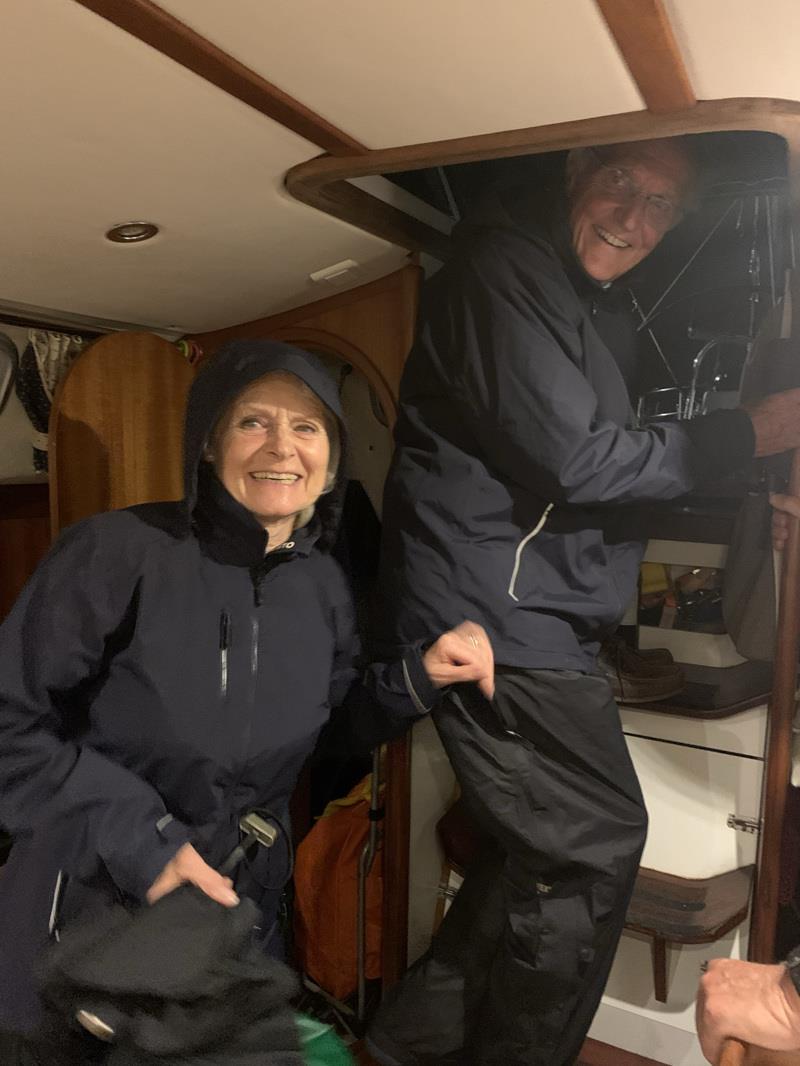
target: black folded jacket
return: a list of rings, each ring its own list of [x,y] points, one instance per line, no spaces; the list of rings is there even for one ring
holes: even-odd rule
[[[132,912],[118,905],[65,928],[45,961],[42,990],[51,1010],[74,1027],[79,1010],[96,1016],[115,1033],[109,1047],[108,1066],[161,1066],[302,1066],[303,1058],[290,1000],[297,988],[296,978],[285,966],[265,954],[257,942],[259,910],[246,898],[235,908],[223,908],[192,886],[183,886],[152,905]]]

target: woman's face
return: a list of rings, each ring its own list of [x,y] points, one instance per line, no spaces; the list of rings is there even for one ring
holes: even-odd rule
[[[216,473],[229,493],[252,513],[265,528],[281,527],[315,502],[327,486],[330,449],[321,403],[292,375],[272,374],[253,383],[238,396],[224,418],[216,435],[212,455]],[[285,534],[289,535],[294,524],[288,523]]]

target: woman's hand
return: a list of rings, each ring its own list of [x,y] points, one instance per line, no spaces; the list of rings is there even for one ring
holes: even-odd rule
[[[194,884],[213,900],[225,906],[232,907],[238,904],[239,898],[233,890],[231,879],[221,875],[205,862],[191,844],[187,843],[181,847],[172,859],[166,865],[147,892],[147,900],[150,905],[185,882]]]
[[[488,700],[494,697],[494,661],[492,647],[485,630],[477,623],[465,621],[439,638],[423,655],[423,664],[432,684],[438,688],[457,683],[475,682]]]
[[[772,493],[769,498],[773,507],[772,530],[772,539],[775,550],[781,551],[785,547],[789,533],[789,524],[788,515],[800,519],[800,498],[791,495]]]

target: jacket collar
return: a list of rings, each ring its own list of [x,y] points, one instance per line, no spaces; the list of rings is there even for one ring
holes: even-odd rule
[[[252,513],[232,497],[219,480],[209,462],[201,461],[198,477],[198,501],[193,512],[193,529],[205,553],[220,563],[251,568],[260,566],[265,561],[268,535]],[[307,525],[294,531],[290,540],[269,554],[271,561],[279,554],[310,555],[319,537],[319,521],[316,515]]]

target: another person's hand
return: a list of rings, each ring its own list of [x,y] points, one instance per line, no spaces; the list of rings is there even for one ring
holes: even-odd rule
[[[772,539],[774,548],[779,551],[783,550],[788,539],[789,531],[788,515],[800,519],[800,498],[791,495],[772,493],[769,498],[773,508],[772,529]]]
[[[752,421],[755,437],[755,454],[757,458],[777,454],[800,447],[800,388],[795,388],[768,396],[758,402],[745,408]]]
[[[184,883],[194,884],[213,900],[225,906],[231,907],[238,904],[239,898],[233,890],[231,879],[221,875],[205,862],[193,846],[189,842],[180,848],[173,858],[166,865],[147,892],[147,901],[151,904]]]
[[[703,1053],[709,1062],[717,1062],[724,1040],[729,1037],[769,1050],[782,1051],[800,1049],[800,998],[785,967],[781,965],[764,965],[728,959],[717,959],[710,962],[706,973],[701,980],[696,1009],[697,1031]]]
[[[438,688],[462,682],[475,682],[488,700],[494,697],[494,660],[492,646],[484,629],[477,623],[465,621],[439,638],[423,655],[423,665],[433,685]]]

